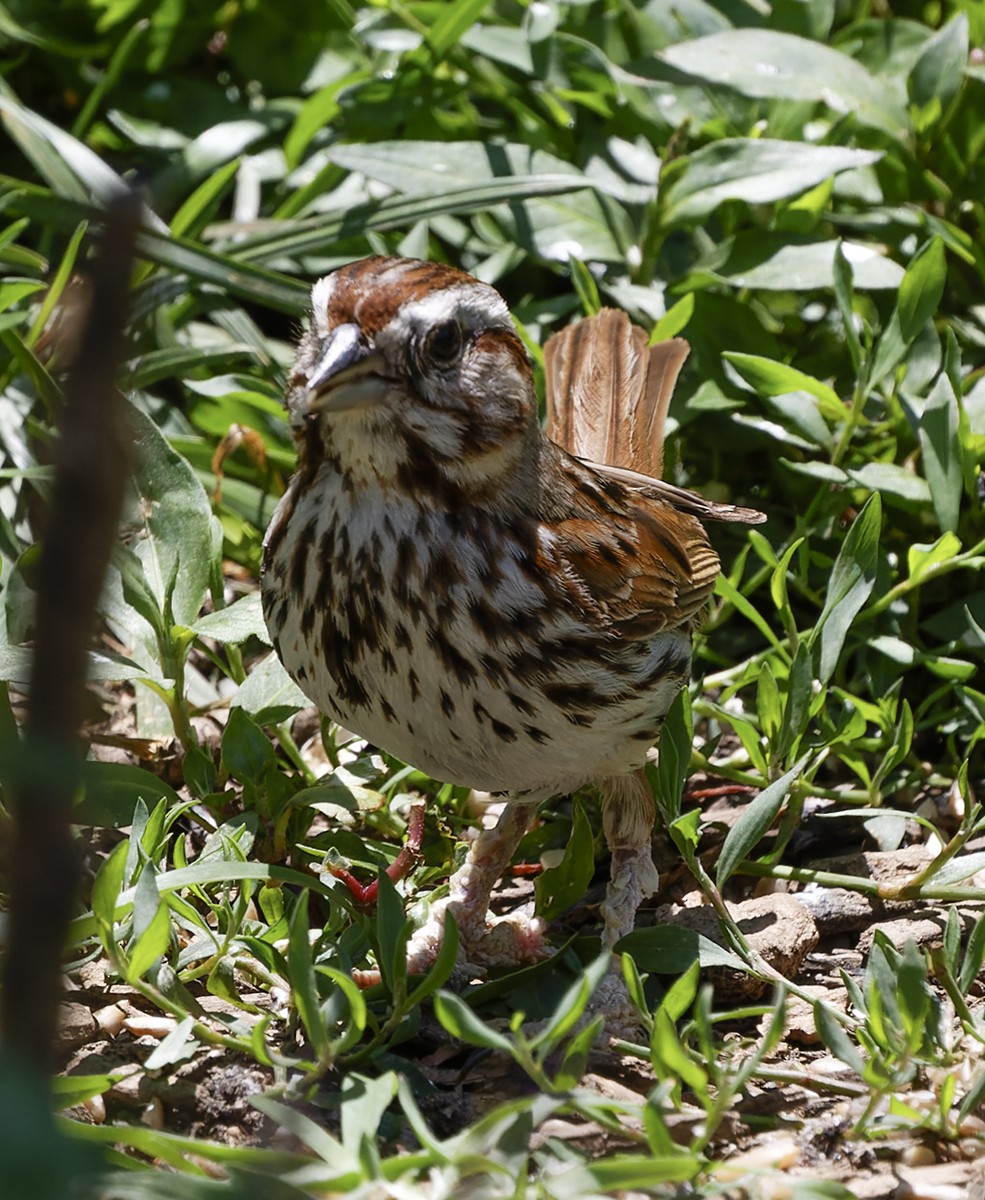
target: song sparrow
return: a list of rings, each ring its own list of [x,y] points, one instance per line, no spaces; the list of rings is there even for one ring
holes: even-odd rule
[[[537,925],[506,930],[486,922],[490,894],[541,801],[594,781],[601,790],[604,832],[612,854],[611,881],[603,912],[603,944],[609,949],[633,927],[638,902],[658,885],[649,847],[655,806],[641,767],[671,702],[690,674],[691,631],[713,588],[720,565],[698,517],[757,523],[762,514],[713,503],[659,480],[664,417],[688,345],[677,339],[647,349],[647,336],[622,314],[608,310],[551,338],[545,349],[549,414],[546,436],[539,423],[531,367],[504,302],[493,288],[447,265],[375,256],[346,266],[314,284],[312,317],[288,382],[287,404],[298,454],[298,470],[276,511],[266,537],[262,591],[265,616],[277,653],[303,690],[333,720],[436,778],[509,798],[498,824],[478,837],[450,885],[449,899],[467,955],[477,961],[541,953]],[[434,954],[439,916],[411,944],[412,966]]]

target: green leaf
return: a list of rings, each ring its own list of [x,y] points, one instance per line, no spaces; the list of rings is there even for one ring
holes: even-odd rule
[[[798,536],[787,548],[773,569],[770,580],[770,587],[771,597],[779,613],[783,613],[788,608],[787,575],[790,570],[790,563],[793,555],[803,543],[804,539]]]
[[[408,1010],[418,1006],[445,985],[454,970],[458,960],[459,937],[457,923],[452,912],[445,910],[441,944],[438,954],[432,966],[423,979],[409,994],[407,1002]]]
[[[293,1001],[307,1036],[319,1057],[327,1051],[330,1040],[320,1009],[320,1003],[312,957],[308,918],[308,897],[306,892],[298,896],[291,916],[287,958]]]
[[[854,310],[854,292],[853,263],[846,252],[844,243],[840,240],[836,243],[833,261],[833,283],[836,300],[842,320],[847,345],[851,356],[853,368],[857,375],[861,371],[862,351]]]
[[[938,377],[923,409],[918,430],[922,456],[923,469],[939,525],[945,533],[954,533],[958,525],[963,487],[962,452],[960,440],[961,418],[960,403],[946,372],[942,372]]]
[[[682,1149],[679,1153],[671,1155],[638,1155],[623,1153],[563,1170],[559,1170],[552,1183],[555,1194],[569,1196],[633,1193],[652,1190],[664,1190],[662,1185],[689,1182],[703,1169],[704,1159]]]
[[[453,3],[445,3],[437,9],[438,16],[425,35],[426,42],[436,61],[442,60],[475,22],[488,5],[489,0],[453,0]]]
[[[850,626],[870,595],[875,582],[882,514],[881,502],[877,492],[871,496],[855,519],[840,549],[830,576],[824,608],[808,640],[810,647],[820,646],[818,678],[822,684],[827,683],[835,670]]]
[[[910,262],[899,288],[898,309],[901,336],[907,345],[913,341],[924,325],[938,309],[946,280],[947,267],[943,239],[939,236],[935,236],[924,244]]]
[[[128,843],[122,840],[112,851],[100,867],[92,886],[91,902],[93,915],[105,934],[112,936],[113,927],[115,923],[117,903],[124,884],[128,850]]]
[[[649,340],[650,345],[669,339],[681,333],[688,325],[694,312],[695,306],[695,298],[693,293],[689,293],[675,303],[656,323],[651,332]]]
[[[122,829],[131,823],[136,803],[142,799],[150,808],[163,800],[169,809],[179,806],[180,800],[176,792],[151,770],[127,764],[90,761],[83,765],[84,794],[73,810],[73,823]]]
[[[763,138],[759,139],[724,139],[710,143],[689,156],[664,193],[665,219],[671,225],[693,222],[706,217],[727,200],[740,200],[750,204],[765,204],[801,193],[839,172],[872,164],[881,158],[881,153],[834,146],[820,146]]]
[[[616,948],[618,952],[631,954],[639,969],[655,973],[677,975],[685,971],[697,960],[702,968],[723,967],[748,972],[749,968],[738,956],[715,942],[692,930],[680,926],[658,925],[635,930],[619,941]]]
[[[700,963],[696,960],[669,986],[659,1006],[667,1012],[671,1020],[675,1023],[680,1020],[692,1005],[696,997],[700,978]]]
[[[814,1013],[815,1027],[823,1043],[834,1056],[852,1068],[860,1076],[864,1074],[864,1062],[856,1046],[840,1023],[834,1018],[825,1004],[819,1000],[814,1003]]]
[[[660,1008],[655,1012],[650,1044],[651,1062],[658,1079],[678,1080],[693,1091],[700,1098],[707,1096],[708,1078],[706,1070],[689,1056],[666,1009]]]
[[[157,888],[155,875],[150,865],[146,864],[138,879],[134,897],[133,917],[134,921],[134,940],[130,949],[127,970],[127,980],[132,983],[142,979],[145,974],[161,960],[169,947],[171,928],[170,911],[161,898]]]
[[[985,960],[985,920],[978,919],[974,922],[967,942],[958,977],[958,983],[963,995],[967,996],[978,978]]]
[[[378,888],[375,930],[378,949],[378,963],[384,984],[392,996],[397,995],[406,983],[407,974],[406,955],[406,944],[411,928],[405,915],[403,902],[394,884],[383,868],[378,871]]]
[[[607,973],[612,970],[612,954],[603,953],[582,969],[578,976],[555,1006],[554,1011],[543,1027],[531,1040],[531,1045],[542,1055],[552,1050],[578,1024],[585,1012],[590,999]]]
[[[851,264],[855,285],[860,290],[897,290],[904,274],[903,268],[887,255],[885,247],[874,244],[811,239],[788,234],[772,233],[758,228],[754,231],[741,232],[725,245],[728,254],[722,262],[722,247],[716,246],[707,268],[715,276],[739,288],[750,288],[768,291],[813,291],[835,287],[839,261]]]
[[[594,315],[601,309],[602,305],[596,281],[586,266],[579,258],[572,256],[568,262],[572,283],[578,296],[582,309],[586,315]]]
[[[593,875],[595,866],[594,843],[594,832],[581,802],[577,800],[574,805],[571,834],[561,862],[556,866],[545,869],[535,880],[536,909],[539,914],[548,919],[552,919],[568,909],[584,896]]]
[[[293,716],[297,711],[310,705],[311,701],[288,675],[274,651],[252,667],[245,683],[241,685],[234,703],[255,718],[275,723]]]
[[[258,783],[262,780],[267,767],[274,762],[274,750],[269,740],[242,708],[235,707],[230,710],[228,721],[222,739],[222,760],[232,777],[244,782]]]
[[[758,611],[753,605],[723,573],[716,578],[715,595],[719,596],[734,606],[736,610],[746,617],[775,648],[779,648],[781,644],[780,640],[769,623]]]
[[[664,49],[658,58],[695,78],[725,85],[749,96],[825,103],[839,113],[852,112],[860,123],[874,127],[900,140],[907,135],[906,117],[890,89],[856,60],[821,43],[785,33],[761,28],[738,28],[679,42]]]
[[[730,829],[720,852],[716,873],[716,882],[720,889],[751,852],[774,822],[795,780],[802,774],[811,755],[805,755],[786,773],[767,787],[746,807],[738,821]]]
[[[398,1078],[395,1072],[387,1071],[375,1078],[369,1078],[354,1072],[347,1073],[342,1080],[341,1089],[340,1120],[342,1144],[349,1151],[355,1153],[364,1137],[368,1137],[375,1140],[379,1134],[380,1124],[387,1109],[397,1094]]]
[[[830,420],[841,421],[845,420],[846,409],[836,392],[828,385],[797,369],[759,356],[736,352],[726,352],[723,356],[749,384],[762,394],[769,396],[777,396],[789,393],[805,392],[817,399],[825,416]]]
[[[958,13],[944,26],[929,37],[922,52],[911,70],[907,80],[907,92],[912,103],[923,109],[935,99],[939,100],[941,110],[948,103],[963,83],[965,69],[968,62],[969,38],[968,17],[966,13]]]
[[[263,616],[259,590],[244,595],[226,607],[201,617],[189,627],[197,634],[211,638],[222,643],[239,645],[253,637],[269,647],[270,639]]]
[[[813,697],[813,674],[810,650],[806,642],[800,641],[797,647],[788,677],[786,698],[784,706],[782,723],[776,747],[777,758],[782,762],[795,752],[801,739],[807,731]]]
[[[684,781],[690,765],[691,749],[691,716],[690,701],[686,690],[682,690],[674,699],[661,727],[656,775],[658,785],[655,789],[655,798],[664,822],[669,825],[680,815],[680,804]]]
[[[766,662],[759,674],[757,688],[757,713],[761,729],[768,742],[773,743],[779,732],[783,710],[779,691],[770,663]]]
[[[905,1029],[919,1044],[923,1037],[923,1032],[931,1006],[931,997],[928,987],[928,975],[926,961],[912,941],[907,941],[903,949],[902,958],[897,970],[897,995]]]
[[[443,1028],[454,1038],[469,1045],[500,1051],[511,1054],[513,1048],[510,1040],[481,1021],[476,1015],[458,996],[446,991],[439,991],[435,997],[434,1004],[435,1014]]]
[[[348,1009],[346,1023],[342,1033],[334,1040],[333,1051],[336,1056],[347,1053],[360,1041],[366,1029],[368,1021],[368,1008],[362,991],[353,980],[352,976],[335,968],[319,965],[316,969],[317,974],[325,976],[333,982],[344,999]],[[334,1012],[338,1020],[338,1009]]]

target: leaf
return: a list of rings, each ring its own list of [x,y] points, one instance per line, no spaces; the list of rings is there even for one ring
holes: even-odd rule
[[[765,395],[776,396],[790,393],[805,392],[817,399],[825,415],[829,420],[844,421],[846,413],[845,407],[835,391],[828,385],[793,367],[755,355],[736,352],[726,352],[723,356],[749,384]]]
[[[510,1040],[481,1021],[476,1015],[458,996],[446,991],[439,991],[435,997],[434,1004],[435,1014],[443,1028],[454,1038],[469,1045],[500,1051],[512,1054],[512,1044]]]
[[[756,229],[754,233],[739,233],[727,246],[727,255],[722,262],[720,248],[716,246],[708,267],[712,274],[736,287],[775,291],[811,291],[836,287],[837,264],[841,260],[854,274],[855,286],[861,290],[897,290],[904,273],[903,268],[887,255],[884,247],[856,242],[808,239]],[[842,251],[840,260],[837,253],[840,246]]]
[[[688,325],[694,312],[695,304],[695,298],[693,293],[689,293],[671,307],[666,312],[655,324],[649,339],[650,345],[669,339],[681,333]]]
[[[720,889],[739,866],[749,855],[773,823],[794,782],[802,773],[811,755],[805,755],[786,773],[767,787],[746,807],[738,821],[730,829],[720,852],[716,873],[716,882]]]
[[[679,1021],[691,1006],[696,997],[700,978],[700,964],[695,960],[668,988],[660,1003],[660,1007],[666,1011],[673,1022]]]
[[[127,861],[128,845],[126,841],[121,841],[100,866],[92,887],[91,903],[93,916],[106,934],[111,936],[116,917],[117,902],[123,887]]]
[[[300,709],[308,707],[312,703],[287,674],[275,652],[271,652],[251,669],[246,681],[240,687],[234,703],[252,716],[265,722],[276,723],[291,716]]]
[[[884,83],[871,75],[858,61],[821,43],[778,31],[751,28],[732,29],[669,46],[661,52],[658,59],[698,79],[723,84],[749,96],[824,103],[836,113],[853,113],[859,122],[881,130],[900,140],[907,135],[907,118]]]
[[[854,371],[858,374],[861,370],[862,358],[862,351],[854,309],[855,264],[846,251],[845,244],[839,239],[835,244],[835,251],[833,259],[833,283],[836,300],[840,313]],[[897,264],[891,263],[894,267],[898,268]],[[885,258],[883,261],[893,262]]]
[[[488,5],[488,0],[456,0],[436,8],[437,18],[426,33],[425,40],[435,59],[439,61],[443,59],[473,24]]]
[[[633,234],[623,209],[603,208],[593,191],[606,191],[606,182],[588,176],[552,154],[512,143],[454,142],[440,143],[404,141],[333,146],[328,153],[334,162],[409,195],[399,223],[403,225],[426,216],[446,215],[452,211],[501,204],[496,217],[505,223],[514,241],[547,257],[566,262],[572,257],[588,260],[623,261],[623,248],[613,234],[613,221],[619,222],[627,245]],[[323,241],[326,228],[324,216],[318,220]],[[379,204],[380,211],[390,202],[384,201]]]
[[[821,146],[763,138],[759,139],[724,139],[706,145],[689,156],[664,193],[664,220],[671,225],[700,221],[727,200],[740,200],[750,204],[764,204],[798,194],[841,171],[868,165],[879,160],[880,153],[833,146]]]
[[[536,909],[539,914],[548,919],[552,919],[568,909],[584,896],[593,876],[595,866],[594,843],[594,832],[581,802],[576,801],[574,808],[571,834],[561,862],[556,866],[545,869],[535,880]]]
[[[418,1006],[445,985],[454,970],[458,960],[459,937],[457,924],[453,914],[446,910],[442,932],[441,944],[437,957],[421,983],[418,984],[408,996],[407,1007],[411,1009]]]
[[[824,1045],[841,1061],[845,1063],[861,1076],[865,1069],[863,1060],[856,1046],[840,1023],[833,1017],[825,1004],[819,1000],[814,1003],[814,1017],[816,1030]]]
[[[265,645],[270,646],[270,637],[263,617],[260,591],[253,591],[229,605],[199,618],[189,627],[197,634],[212,638],[221,643],[239,645],[254,637]]]
[[[308,918],[308,895],[303,891],[297,898],[290,921],[290,930],[287,955],[292,998],[305,1031],[317,1055],[322,1056],[329,1047],[329,1035],[321,1014],[319,998],[312,957]]]
[[[943,239],[939,236],[935,236],[924,244],[910,262],[899,288],[898,309],[901,335],[906,344],[912,342],[924,325],[938,309],[946,280],[946,261]]]
[[[910,469],[890,462],[871,462],[864,464],[860,469],[847,471],[850,480],[868,491],[874,491],[909,506],[923,506],[931,501],[930,489],[926,481]]]
[[[130,533],[129,551],[117,559],[118,572],[110,574],[103,603],[108,622],[134,658],[156,678],[170,678],[174,667],[168,656],[179,652],[174,627],[191,624],[198,616],[220,559],[222,532],[203,487],[189,463],[171,448],[158,428],[146,415],[133,406],[129,413],[136,458],[132,491],[124,521]]]
[[[654,789],[655,799],[663,819],[669,826],[680,814],[682,788],[690,765],[692,732],[690,701],[685,688],[679,692],[672,703],[661,728],[656,774],[658,786]]]
[[[345,1074],[341,1084],[340,1121],[342,1145],[349,1151],[355,1154],[364,1136],[376,1140],[383,1116],[397,1094],[398,1077],[394,1071],[387,1071],[375,1078],[371,1078],[352,1072]]]
[[[701,1158],[682,1149],[677,1155],[638,1155],[623,1153],[559,1171],[552,1179],[552,1189],[557,1196],[591,1196],[666,1190],[663,1185],[689,1182],[700,1172],[704,1164]]]
[[[155,875],[149,864],[145,864],[137,882],[134,899],[133,915],[134,923],[134,940],[130,950],[127,968],[127,980],[132,983],[141,979],[166,953],[170,940],[171,925],[169,909],[162,900],[157,888]]]
[[[378,872],[378,887],[375,928],[379,966],[384,984],[392,996],[396,995],[407,982],[406,944],[411,929],[405,914],[403,903],[394,883],[384,869],[380,868]]]
[[[880,496],[876,493],[871,496],[855,519],[840,549],[831,573],[824,608],[808,640],[811,648],[821,645],[817,678],[823,684],[827,683],[833,673],[852,622],[867,600],[875,583],[882,512]]]
[[[969,27],[967,13],[959,13],[929,37],[922,52],[911,70],[907,80],[907,92],[912,103],[923,109],[935,99],[939,100],[941,109],[948,103],[962,84],[968,57]]]
[[[494,183],[497,189],[494,194],[502,201],[523,197],[523,187],[526,182],[550,189],[566,190],[597,186],[574,166],[545,151],[537,151],[518,143],[494,144],[477,141],[435,142],[403,140],[375,142],[370,144],[339,144],[331,147],[329,154],[333,163],[385,184],[398,192],[415,196],[444,195],[456,187]]]
[[[930,490],[930,495],[939,525],[945,533],[953,533],[957,529],[963,488],[962,455],[960,440],[961,414],[959,401],[946,372],[940,372],[921,415],[918,431],[922,455],[923,471]]]
[[[985,960],[985,920],[976,920],[973,925],[966,946],[958,980],[962,995],[968,995],[973,985],[978,978]]]
[[[265,771],[274,761],[274,751],[271,743],[242,707],[232,707],[230,711],[228,721],[222,737],[222,760],[227,770],[234,778],[244,782],[259,783],[263,778]]]
[[[630,954],[639,969],[656,973],[677,975],[683,973],[696,959],[702,968],[723,967],[748,972],[749,968],[739,956],[693,930],[679,926],[657,925],[648,928],[636,929],[617,943],[617,952]]]
[[[553,1049],[572,1031],[582,1018],[590,999],[607,973],[612,969],[612,955],[604,953],[582,968],[578,976],[557,1003],[553,1012],[543,1027],[531,1040],[531,1046],[543,1054]]]
[[[163,800],[170,810],[180,804],[180,799],[174,790],[149,769],[122,763],[87,761],[83,767],[83,795],[73,808],[72,819],[75,824],[121,829],[131,824],[137,800],[143,800],[150,808]]]

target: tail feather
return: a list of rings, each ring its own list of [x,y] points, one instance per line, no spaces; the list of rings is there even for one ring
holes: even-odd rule
[[[568,327],[549,339],[544,349],[547,390],[547,434],[571,454],[657,478],[661,476],[665,419],[674,387],[690,347],[679,337],[648,347],[646,333],[619,310],[604,309],[598,314]]]

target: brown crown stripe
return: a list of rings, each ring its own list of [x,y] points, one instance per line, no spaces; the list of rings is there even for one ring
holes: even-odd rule
[[[329,326],[355,321],[366,333],[374,334],[389,324],[402,306],[446,288],[466,286],[475,289],[483,286],[463,271],[438,263],[377,256],[339,268],[334,275],[335,286],[328,304]],[[375,286],[380,277],[386,274],[392,275],[386,287]]]

